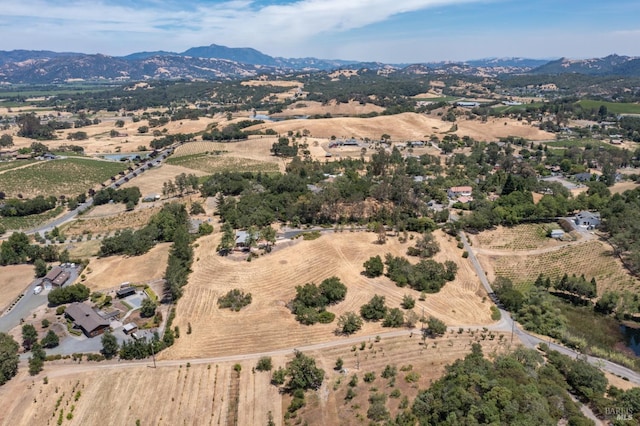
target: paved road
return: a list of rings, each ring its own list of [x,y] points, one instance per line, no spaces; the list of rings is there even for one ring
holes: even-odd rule
[[[502,316],[501,323],[505,326],[510,327],[523,344],[529,348],[536,348],[540,343],[544,343],[548,344],[550,348],[573,358],[583,356],[589,363],[618,376],[625,377],[631,382],[640,385],[640,374],[628,368],[603,359],[585,355],[573,350],[557,344],[539,338],[528,333],[520,328],[507,311],[500,309]],[[497,300],[483,269],[476,257],[474,252],[469,244],[467,239],[463,232],[460,232],[461,239],[478,276],[490,297],[497,303]]]
[[[134,179],[145,171],[150,170],[151,168],[160,166],[163,160],[167,158],[175,147],[170,146],[166,148],[162,151],[154,158],[142,164],[138,167],[127,173],[111,183],[108,187],[115,189],[119,188],[121,185]],[[39,233],[44,236],[44,232],[50,232],[56,227],[75,219],[76,216],[82,212],[90,208],[93,204],[93,198],[88,198],[86,202],[79,205],[75,210],[69,211],[57,218],[49,222],[32,229],[24,231],[27,234],[32,234]]]

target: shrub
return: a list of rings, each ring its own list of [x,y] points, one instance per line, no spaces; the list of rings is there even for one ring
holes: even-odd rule
[[[271,357],[261,357],[258,362],[256,366],[256,370],[261,371],[270,371],[272,368],[272,361]]]
[[[234,311],[240,311],[244,307],[248,305],[252,302],[252,298],[251,293],[245,294],[242,290],[238,289],[233,289],[228,292],[223,296],[218,299],[218,308],[228,308]]]

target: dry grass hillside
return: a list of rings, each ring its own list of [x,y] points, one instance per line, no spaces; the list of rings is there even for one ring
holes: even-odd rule
[[[383,116],[368,118],[343,117],[323,119],[297,119],[278,122],[270,122],[250,127],[249,130],[261,130],[272,129],[281,134],[285,134],[289,131],[298,132],[307,129],[313,137],[328,138],[332,136],[343,137],[369,138],[376,141],[385,133],[389,134],[392,140],[423,140],[434,134],[441,135],[451,129],[452,123],[443,121],[437,117],[413,113],[404,113],[399,115]],[[519,121],[510,119],[490,120],[485,123],[478,120],[457,120],[458,129],[455,133],[461,136],[469,136],[480,141],[491,141],[500,137],[517,136],[533,140],[544,140],[553,139],[553,135]]]
[[[356,311],[375,294],[385,295],[388,307],[398,307],[404,294],[410,294],[417,300],[420,293],[407,288],[400,288],[385,277],[369,279],[361,275],[363,262],[372,256],[389,254],[404,255],[408,246],[391,237],[385,245],[375,244],[376,235],[364,232],[345,232],[325,235],[314,241],[297,240],[282,244],[272,253],[247,262],[246,255],[223,257],[217,255],[215,250],[220,238],[219,234],[201,238],[195,253],[196,260],[183,296],[178,304],[175,324],[185,331],[190,323],[193,331],[190,335],[184,334],[175,345],[162,353],[161,358],[172,359],[257,352],[333,340],[336,324],[306,326],[299,324],[286,306],[295,295],[295,287],[310,282],[320,283],[324,278],[338,276],[349,287],[346,301],[328,308],[338,316],[347,311]],[[462,250],[457,248],[455,241],[438,232],[442,250],[435,258],[440,261],[453,260],[459,265],[460,271],[455,281],[448,283],[438,294],[428,295],[425,302],[417,302],[415,310],[420,315],[424,307],[425,315],[435,315],[450,325],[473,325],[490,323],[489,302],[482,301],[484,294],[469,262],[461,257]],[[216,300],[234,287],[253,294],[253,303],[239,312],[218,309]],[[377,323],[366,323],[360,334],[375,333],[385,330]]]

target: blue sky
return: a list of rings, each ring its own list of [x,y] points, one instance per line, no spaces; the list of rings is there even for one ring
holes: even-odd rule
[[[582,58],[604,56],[614,53],[640,57],[640,1],[633,0],[256,0],[215,1],[211,0],[1,0],[0,5],[0,50],[26,49],[102,53],[116,56],[141,51],[166,50],[180,52],[192,47],[215,43],[232,47],[252,47],[273,56],[296,57],[312,56],[321,58],[404,63],[516,56],[538,58]]]

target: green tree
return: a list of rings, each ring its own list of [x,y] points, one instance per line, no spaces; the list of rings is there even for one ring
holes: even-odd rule
[[[59,338],[56,333],[52,330],[49,330],[43,339],[42,338],[41,345],[45,348],[53,348],[59,345]]]
[[[0,147],[9,147],[14,145],[13,138],[12,136],[7,134],[4,134],[0,136]]]
[[[260,237],[263,239],[267,242],[266,250],[269,251],[271,250],[271,245],[275,244],[276,240],[276,230],[270,225],[262,228],[261,227],[260,233]]]
[[[17,373],[18,369],[19,358],[18,354],[19,346],[18,344],[11,335],[4,333],[0,333],[0,385],[2,385],[12,378]]]
[[[265,356],[267,357],[261,357],[258,361],[256,368],[257,371],[269,371],[271,370],[273,366],[271,357]]]
[[[431,258],[440,251],[440,247],[438,242],[435,238],[431,232],[425,232],[421,237],[417,239],[415,247],[411,247],[408,251],[408,255],[418,256],[424,258]]]
[[[324,379],[325,371],[315,366],[316,364],[315,359],[305,355],[299,351],[295,351],[295,358],[287,364],[287,370],[290,377],[288,384],[288,388],[292,391],[299,389],[305,390],[310,389],[317,390],[321,386]]]
[[[39,278],[44,277],[47,273],[47,263],[42,259],[39,258],[34,261],[35,273],[36,277]]]
[[[370,278],[377,277],[382,275],[384,271],[384,265],[381,257],[378,255],[364,262],[364,275]]]
[[[431,336],[440,336],[446,334],[446,325],[444,322],[433,316],[430,316],[427,321],[427,327],[424,332]]]
[[[120,348],[116,338],[111,332],[108,331],[103,334],[101,339],[102,347],[101,353],[108,359],[112,358],[118,354]]]
[[[206,213],[204,208],[201,203],[197,202],[193,202],[190,209],[190,214],[193,215],[205,214]]]
[[[337,331],[343,334],[352,334],[359,330],[362,327],[363,323],[362,319],[356,313],[352,312],[347,312],[338,318],[338,327]]]
[[[365,320],[370,321],[378,321],[384,318],[387,312],[387,308],[385,304],[385,296],[374,295],[367,304],[361,306],[360,311],[361,315]]]
[[[24,324],[22,327],[22,336],[23,342],[22,344],[25,350],[31,350],[32,346],[37,342],[38,336],[37,332],[35,328],[32,324]]]
[[[406,294],[405,296],[404,294],[401,304],[402,308],[407,310],[412,309],[415,307],[415,299],[410,295]]]
[[[333,304],[343,300],[346,296],[347,291],[347,287],[342,283],[338,277],[333,276],[322,281],[318,288],[326,300],[328,304]]]
[[[140,316],[144,318],[149,318],[154,316],[156,311],[157,306],[155,302],[149,298],[145,298],[142,303],[140,310]]]
[[[42,371],[45,359],[46,359],[46,353],[42,347],[39,343],[35,342],[32,347],[32,356],[30,357],[28,362],[29,366],[29,371],[30,375],[35,375]]]
[[[404,315],[402,311],[398,308],[391,308],[386,314],[383,321],[382,326],[385,327],[399,327],[403,326],[404,322]]]

